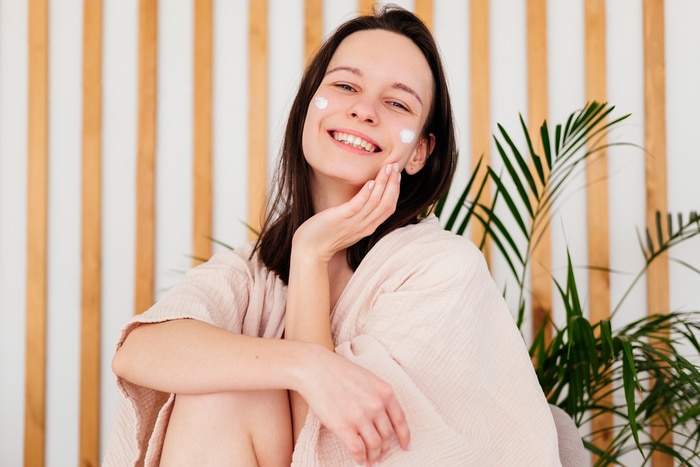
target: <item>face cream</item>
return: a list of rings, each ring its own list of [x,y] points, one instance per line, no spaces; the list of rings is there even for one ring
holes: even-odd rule
[[[326,108],[328,104],[328,100],[325,98],[321,96],[317,96],[314,101],[315,106],[319,109],[324,109]]]
[[[400,133],[400,138],[403,143],[408,144],[412,143],[414,141],[415,137],[415,133],[412,131],[408,129],[402,129]]]

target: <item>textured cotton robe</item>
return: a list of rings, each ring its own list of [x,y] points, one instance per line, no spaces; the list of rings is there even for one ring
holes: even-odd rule
[[[337,353],[376,374],[393,387],[411,428],[411,449],[403,452],[396,441],[380,466],[559,466],[556,430],[548,404],[536,378],[527,349],[502,296],[491,277],[480,251],[467,239],[444,230],[433,215],[424,220],[387,234],[373,247],[356,270],[331,313],[331,330]],[[287,288],[274,273],[266,269],[256,254],[250,258],[251,244],[233,251],[221,253],[187,273],[182,283],[169,290],[151,309],[133,318],[123,329],[117,347],[138,324],[185,318],[201,320],[236,333],[271,338],[282,338]],[[117,379],[122,398],[104,461],[105,466],[157,465],[174,396]],[[295,447],[292,465],[303,467],[356,466],[342,443],[310,411]]]

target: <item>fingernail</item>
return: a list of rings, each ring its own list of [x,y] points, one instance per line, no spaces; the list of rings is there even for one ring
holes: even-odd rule
[[[375,184],[375,181],[373,180],[371,180],[368,185],[368,190],[372,190]]]
[[[392,169],[392,165],[390,164],[388,165],[387,165],[385,169],[385,172],[388,176],[391,173]]]
[[[393,166],[393,171],[397,173],[399,172],[398,168],[398,164],[396,163],[394,163]]]

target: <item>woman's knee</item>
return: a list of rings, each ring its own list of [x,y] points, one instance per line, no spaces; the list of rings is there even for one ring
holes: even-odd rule
[[[293,448],[291,416],[287,391],[234,391],[199,395],[177,395],[175,401],[166,435],[166,444],[178,450],[192,444],[217,456],[230,456],[229,460],[234,459],[238,461],[251,458],[252,453],[258,465],[289,465]],[[218,451],[223,445],[230,448],[228,453]]]

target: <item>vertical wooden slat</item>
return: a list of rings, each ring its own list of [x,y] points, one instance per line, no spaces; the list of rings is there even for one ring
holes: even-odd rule
[[[81,366],[80,389],[80,443],[79,464],[84,467],[95,467],[99,466],[100,410],[100,332],[101,286],[101,134],[102,92],[101,88],[102,0],[84,0],[83,35],[83,113],[82,142],[82,212],[81,303]]]
[[[374,7],[377,2],[376,0],[359,0],[358,10],[360,15],[364,15],[371,14],[373,11]]]
[[[157,0],[139,0],[138,105],[137,161],[136,186],[136,220],[135,313],[144,312],[153,302],[154,295],[155,245],[155,155],[156,133],[156,95],[157,12]]]
[[[609,228],[607,151],[603,150],[587,160],[586,170],[587,184],[587,223],[588,245],[588,264],[595,266],[589,270],[589,286],[590,322],[595,323],[610,316],[611,309],[609,263]],[[604,0],[586,0],[584,8],[585,22],[585,84],[587,101],[606,102],[606,29],[605,4]],[[604,412],[592,419],[592,432],[599,433],[592,441],[596,446],[603,449],[609,445],[613,436],[613,413]],[[612,406],[612,392],[601,401],[601,405]],[[596,146],[604,145],[606,141],[604,135],[596,142]]]
[[[250,3],[249,22],[249,105],[248,114],[249,118],[248,179],[248,225],[257,231],[259,231],[264,210],[267,166],[267,145],[266,140],[267,128],[267,0],[259,0]],[[250,238],[255,236],[251,231]]]
[[[415,0],[414,13],[428,26],[431,30],[433,26],[433,0]]]
[[[547,79],[547,35],[546,0],[527,0],[527,36],[529,126],[533,131],[537,131],[541,123],[548,116]],[[544,321],[552,312],[551,249],[551,234],[548,222],[544,222],[541,239],[539,243],[533,252],[531,268],[532,302],[532,325],[533,333],[537,333],[542,327]],[[549,342],[551,338],[551,327],[547,326],[545,330],[545,341]],[[541,142],[533,141],[536,151],[541,152]]]
[[[193,254],[195,258],[207,259],[211,256],[212,218],[212,63],[212,0],[196,0],[194,6],[194,82],[193,155],[194,176],[193,185]]]
[[[322,8],[323,0],[305,0],[304,8],[305,24],[305,61],[308,62],[310,58],[318,48],[322,41],[323,33]]]
[[[646,224],[650,228],[656,224],[655,213],[659,211],[665,213],[668,207],[667,192],[667,145],[666,140],[665,59],[664,0],[644,0],[643,6],[644,36],[644,65],[645,145],[648,155],[646,159]],[[653,313],[665,313],[669,311],[670,304],[669,289],[669,269],[667,253],[663,253],[647,270],[647,292],[648,312]],[[670,467],[674,465],[673,458],[667,454],[656,452],[652,456],[652,466],[657,467]],[[672,442],[672,435],[664,435],[664,426],[653,426],[652,431],[652,438],[656,440],[663,439],[667,444]]]
[[[486,172],[486,167],[490,162],[491,131],[490,126],[490,62],[489,55],[490,51],[489,34],[489,0],[472,0],[470,4],[470,32],[471,106],[471,115],[476,117],[471,119],[471,158],[472,172],[481,156],[483,158],[479,180]],[[473,240],[477,245],[481,244],[485,229],[476,221],[471,227],[471,235]],[[490,261],[490,245],[487,243],[482,246],[482,251],[487,261]],[[481,199],[485,201],[489,199],[491,195],[488,184],[483,190]]]
[[[47,278],[48,150],[48,0],[30,0],[28,7],[28,137],[27,172],[27,215],[26,314],[26,361],[24,447],[24,462],[26,466],[43,466],[45,461],[46,331]]]

